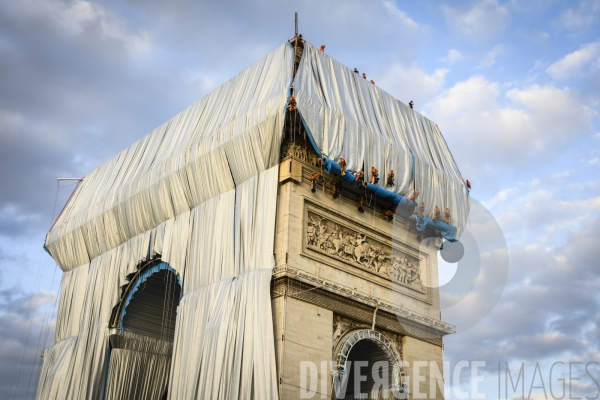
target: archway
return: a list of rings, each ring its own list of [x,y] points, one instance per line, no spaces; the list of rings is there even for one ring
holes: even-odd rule
[[[175,270],[166,263],[159,260],[154,260],[140,266],[136,273],[131,276],[129,284],[124,288],[119,302],[113,310],[111,321],[110,344],[107,367],[105,399],[121,399],[125,398],[148,399],[161,399],[167,391],[174,337],[177,309],[182,293],[181,281]]]
[[[367,329],[362,329],[349,332],[340,341],[336,349],[336,374],[334,374],[333,391],[333,398],[349,400],[360,399],[381,399],[408,398],[404,382],[404,375],[400,359],[400,355],[384,335],[376,331]]]
[[[175,330],[176,312],[181,296],[181,286],[175,270],[166,263],[160,262],[148,268],[139,275],[125,299],[120,318],[119,327],[122,330],[136,333],[141,335],[171,342],[173,341]]]

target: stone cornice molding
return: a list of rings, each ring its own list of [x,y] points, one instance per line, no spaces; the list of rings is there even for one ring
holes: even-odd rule
[[[287,276],[310,285],[315,289],[320,289],[358,302],[373,307],[379,307],[379,310],[395,315],[398,319],[407,322],[406,326],[424,327],[426,331],[433,331],[437,332],[439,337],[449,334],[456,333],[456,327],[443,321],[431,317],[392,303],[364,292],[340,284],[300,269],[284,264],[276,266],[273,270],[273,279],[275,279]],[[277,292],[276,287],[276,296],[285,294]],[[295,297],[296,293],[288,293]]]

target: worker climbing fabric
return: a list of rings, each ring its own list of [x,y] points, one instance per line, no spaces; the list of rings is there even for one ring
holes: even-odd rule
[[[392,169],[395,175],[395,186],[388,188],[384,179],[379,180],[378,186],[405,196],[417,187],[421,192],[416,201],[425,203],[425,214],[430,215],[436,205],[443,210],[447,207],[452,211],[453,223],[458,229],[457,238],[464,229],[469,209],[468,193],[457,166],[437,125],[329,56],[306,42],[303,56],[294,81],[294,93],[298,109],[302,115],[319,151],[336,162],[341,156],[346,160],[348,170],[359,171],[364,167],[366,177],[373,166],[386,175]]]

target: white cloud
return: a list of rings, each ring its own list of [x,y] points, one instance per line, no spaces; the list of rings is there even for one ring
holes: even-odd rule
[[[555,79],[564,79],[575,78],[589,71],[598,71],[600,68],[600,42],[587,43],[589,44],[582,45],[580,49],[568,54],[558,61],[548,67],[546,72]]]
[[[442,131],[464,173],[484,173],[484,166],[495,166],[501,168],[508,168],[514,171],[533,161],[547,160],[570,142],[591,134],[591,121],[594,115],[593,111],[571,89],[534,85],[510,90],[502,94],[499,84],[488,80],[482,76],[474,76],[464,81],[456,83],[453,87],[443,92],[425,106],[429,116],[442,127]],[[479,181],[484,179],[481,175]]]
[[[553,174],[552,177],[553,180],[558,180],[566,178],[570,176],[575,171],[571,169],[562,172],[556,173]]]
[[[453,49],[450,49],[445,57],[440,58],[439,61],[442,61],[452,65],[456,63],[462,59],[463,57],[462,53],[457,50]]]
[[[396,97],[406,103],[412,99],[418,105],[423,103],[439,92],[443,85],[447,74],[449,70],[444,68],[435,70],[432,74],[429,74],[414,64],[408,65],[400,63],[396,63],[391,65],[387,70],[382,73],[382,77],[376,83]]]
[[[588,164],[591,166],[598,165],[600,163],[600,159],[597,157],[595,158],[591,160],[590,160]]]
[[[596,21],[600,13],[600,0],[591,0],[589,1],[581,1],[576,8],[570,8],[564,11],[559,17],[557,22],[566,29],[580,31],[578,30],[583,30],[593,25]]]
[[[502,44],[497,44],[499,45],[494,46],[492,50],[486,53],[485,57],[483,59],[480,64],[481,67],[489,68],[490,67],[496,63],[496,58],[502,55],[506,54],[506,46]]]
[[[404,26],[413,29],[421,29],[422,27],[415,21],[411,18],[409,16],[406,12],[401,10],[396,7],[396,3],[392,1],[383,1],[384,10],[391,14],[394,18]]]
[[[458,9],[445,5],[441,8],[447,23],[453,30],[474,40],[486,39],[495,35],[503,31],[509,23],[510,17],[507,8],[499,4],[497,0],[485,0],[477,3],[474,7],[466,11]]]
[[[98,31],[103,38],[119,41],[131,54],[141,54],[150,50],[152,46],[147,31],[139,29],[135,30],[128,28],[125,23],[101,6],[82,0],[67,3],[59,0],[22,0],[10,3],[10,12],[20,19],[44,20],[46,22],[51,21],[57,29],[70,36],[76,36],[91,32],[95,35]]]
[[[492,210],[496,205],[504,202],[511,198],[518,193],[518,189],[514,188],[505,189],[500,191],[493,197],[487,201],[481,203],[487,208]]]

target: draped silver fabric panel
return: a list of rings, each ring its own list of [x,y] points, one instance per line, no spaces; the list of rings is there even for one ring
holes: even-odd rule
[[[391,190],[405,196],[415,188],[420,189],[419,202],[424,202],[426,214],[431,214],[436,204],[443,211],[447,206],[451,211],[454,225],[458,227],[458,237],[463,230],[468,216],[469,202],[467,191],[457,166],[436,124],[404,104],[310,44],[306,43],[298,71],[294,81],[294,91],[298,108],[321,151],[328,157],[336,160],[344,156],[349,170],[360,170],[364,164],[365,176],[369,176],[371,166],[378,168],[381,178],[378,185],[385,186],[387,172],[394,170],[396,184]],[[412,160],[414,155],[414,178]]]
[[[189,255],[189,265],[205,265],[210,262],[225,266],[207,273],[206,268],[186,269],[184,296],[179,306],[175,337],[174,360],[172,366],[169,399],[250,399],[253,392],[256,399],[277,399],[277,384],[270,298],[270,280],[274,263],[273,254],[276,204],[277,200],[278,167],[276,166],[248,180],[237,187],[233,196],[224,193],[218,201],[229,206],[227,213],[212,213],[212,200],[197,208],[197,215],[204,220],[202,226],[194,224],[192,251]],[[229,240],[215,248],[213,240],[205,240],[221,230],[216,228],[233,221],[235,246],[228,247]]]
[[[220,194],[233,189],[238,184],[266,169],[277,164],[283,123],[284,107],[290,80],[292,53],[288,45],[284,44],[107,162],[86,176],[46,238],[46,247],[62,269],[66,271],[82,265],[131,238],[156,226]]]
[[[163,340],[159,340],[127,332],[118,332],[110,336],[111,349],[105,396],[106,400],[136,399],[143,400],[154,400],[161,399],[167,388],[172,352],[172,343]]]

